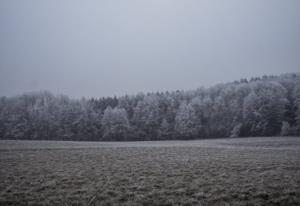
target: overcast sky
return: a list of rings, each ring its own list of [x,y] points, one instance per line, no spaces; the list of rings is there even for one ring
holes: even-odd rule
[[[140,92],[192,89],[202,86],[208,87],[217,83],[232,81],[244,77],[259,76],[265,74],[277,74],[300,71],[300,0],[153,0],[16,0],[0,0],[0,96],[4,95],[9,96],[31,91],[48,90],[56,94],[65,94],[75,97],[93,97],[133,94]]]

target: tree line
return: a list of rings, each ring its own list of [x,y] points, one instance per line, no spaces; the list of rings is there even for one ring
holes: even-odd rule
[[[10,97],[0,97],[0,139],[62,140],[97,141],[129,141],[152,140],[198,139],[205,138],[234,137],[292,135],[300,135],[300,73],[294,73],[277,76],[269,76],[257,77],[223,84],[219,84],[209,88],[199,88],[195,90],[187,91],[161,92],[113,97],[93,98],[76,100],[63,95],[54,95],[46,91],[31,93]]]

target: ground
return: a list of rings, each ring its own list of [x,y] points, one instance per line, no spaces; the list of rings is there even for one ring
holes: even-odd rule
[[[300,138],[294,137],[272,137],[268,138],[244,138],[189,141],[134,142],[120,143],[68,142],[14,141],[0,141],[0,205],[146,205],[260,205],[300,205]]]

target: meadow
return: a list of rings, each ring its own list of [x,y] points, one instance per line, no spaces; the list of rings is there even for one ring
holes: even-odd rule
[[[141,205],[159,205],[163,206],[180,205],[184,206],[197,205],[300,205],[300,138],[294,137],[266,137],[262,138],[239,138],[185,141],[156,141],[134,142],[83,142],[49,141],[24,141],[0,140],[0,205],[126,205],[130,206]]]

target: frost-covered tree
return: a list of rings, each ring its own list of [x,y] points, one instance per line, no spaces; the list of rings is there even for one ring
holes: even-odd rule
[[[176,115],[175,120],[175,129],[177,134],[180,139],[190,139],[197,138],[198,131],[197,128],[197,119],[195,111],[192,105],[185,102],[182,102]]]
[[[243,111],[244,127],[245,127],[243,135],[247,136],[252,135],[256,135],[261,134],[264,126],[266,124],[260,111],[259,99],[258,95],[254,92],[253,91],[244,99]]]
[[[274,82],[263,82],[259,83],[255,83],[252,87],[252,92],[245,98],[243,110],[244,117],[244,121],[250,135],[255,135],[270,136],[275,135],[280,133],[282,121],[283,116],[285,112],[285,105],[287,101],[285,93],[285,89],[279,84]]]
[[[7,104],[8,106],[7,102],[7,98],[5,97],[0,97],[0,139],[3,139],[5,136],[7,128],[8,130],[7,125],[8,113]]]
[[[158,97],[155,95],[148,95],[150,96],[146,96],[143,100],[139,101],[137,105],[134,110],[133,121],[134,125],[137,129],[137,136],[143,139],[149,140],[157,138],[159,133],[160,121],[159,104]]]
[[[300,83],[294,88],[293,92],[294,106],[295,116],[294,114],[295,118],[295,129],[297,134],[300,135]]]
[[[292,134],[292,131],[289,123],[285,121],[283,122],[282,123],[281,131],[280,135],[283,136],[287,136]]]
[[[171,126],[166,119],[163,119],[160,126],[159,135],[159,139],[164,140],[173,139],[173,132],[172,132],[173,130]]]
[[[103,116],[102,122],[103,130],[103,140],[110,141],[110,140],[123,141],[127,140],[129,136],[130,128],[129,122],[127,116],[126,110],[122,108],[116,108],[112,109],[109,105],[105,110]]]
[[[259,136],[268,136],[284,134],[293,135],[300,135],[300,74],[285,74],[278,76],[253,77],[249,81],[245,79],[225,84],[220,84],[206,89],[200,88],[196,90],[150,93],[119,97],[107,97],[76,100],[62,95],[55,95],[44,91],[24,94],[12,97],[0,97],[0,139],[81,140],[87,141],[108,140],[142,140],[206,138],[216,137]]]
[[[203,111],[203,102],[201,98],[202,97],[197,96],[192,99],[190,103],[189,103],[192,108],[192,111],[191,111],[194,115],[195,116],[193,122],[194,120],[195,129],[197,130],[197,134],[199,137],[203,137],[205,136],[203,124],[204,119],[203,121],[204,116]]]
[[[242,125],[243,124],[239,123],[235,125],[231,131],[230,136],[231,138],[235,138],[240,136]]]

